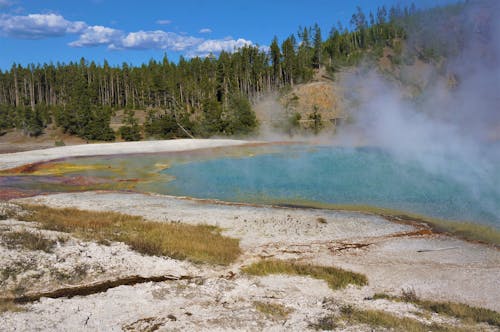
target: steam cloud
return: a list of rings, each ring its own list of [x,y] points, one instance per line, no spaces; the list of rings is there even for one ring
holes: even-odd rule
[[[425,80],[431,81],[417,98],[409,98],[407,89],[395,81],[373,71],[347,75],[342,81],[348,99],[355,102],[348,107],[353,123],[342,128],[337,139],[342,145],[359,144],[381,147],[395,156],[399,161],[417,163],[433,174],[448,176],[470,189],[481,208],[500,221],[500,39],[500,5],[495,1],[482,1],[478,3],[468,2],[465,15],[464,42],[462,50],[456,58],[449,60],[445,70],[449,77],[457,78],[459,84],[454,88],[440,75],[420,69],[420,75],[425,74]]]

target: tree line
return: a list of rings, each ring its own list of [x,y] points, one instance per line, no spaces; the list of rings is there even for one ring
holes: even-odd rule
[[[413,6],[407,7],[394,6],[387,9],[383,6],[373,13],[366,15],[359,6],[350,23],[350,29],[338,23],[324,39],[318,24],[301,29],[281,42],[275,37],[267,50],[254,46],[246,46],[231,53],[222,51],[218,56],[211,55],[204,58],[180,58],[177,63],[170,61],[166,55],[159,61],[154,59],[137,67],[124,63],[120,66],[111,66],[105,60],[102,65],[82,58],[79,62],[21,65],[15,64],[8,70],[0,71],[0,131],[12,128],[21,129],[26,135],[39,136],[49,124],[62,128],[64,132],[90,140],[114,140],[117,134],[110,127],[110,120],[116,110],[125,110],[126,115],[123,124],[118,133],[126,140],[139,140],[143,135],[162,138],[221,135],[246,135],[255,130],[258,124],[250,103],[268,93],[310,81],[315,71],[322,67],[333,73],[345,66],[354,65],[367,55],[380,56],[383,47],[394,47],[405,38],[407,29],[415,28],[411,18],[424,13]],[[134,115],[134,110],[148,110],[146,121],[142,129]]]

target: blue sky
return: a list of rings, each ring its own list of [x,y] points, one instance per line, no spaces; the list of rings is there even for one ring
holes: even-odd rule
[[[397,0],[368,0],[346,1],[324,0],[214,0],[210,1],[192,0],[144,0],[140,1],[118,0],[0,0],[0,70],[9,69],[14,62],[24,64],[33,63],[78,61],[81,57],[101,63],[106,59],[112,64],[126,63],[137,65],[148,61],[152,58],[161,59],[165,52],[171,60],[176,61],[179,56],[204,56],[210,52],[217,53],[222,49],[230,51],[245,44],[267,46],[275,34],[281,40],[296,32],[299,26],[309,26],[318,23],[325,37],[338,20],[347,25],[357,6],[361,6],[366,14],[379,6],[410,2]],[[447,3],[453,0],[415,0],[418,7]]]

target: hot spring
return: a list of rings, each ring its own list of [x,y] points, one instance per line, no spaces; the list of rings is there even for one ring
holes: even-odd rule
[[[417,161],[400,159],[388,152],[377,148],[351,148],[326,146],[292,145],[280,146],[272,145],[263,147],[244,147],[192,153],[78,158],[38,165],[28,174],[4,176],[2,186],[11,186],[27,189],[39,189],[44,192],[98,189],[128,190],[238,202],[335,206],[369,206],[398,210],[441,219],[469,221],[500,227],[500,165],[496,164],[489,172],[487,178],[483,175],[468,181],[447,172],[431,171]],[[466,173],[468,165],[458,160],[449,159],[450,164]]]

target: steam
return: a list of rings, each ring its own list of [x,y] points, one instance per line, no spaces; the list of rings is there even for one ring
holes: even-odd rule
[[[345,76],[342,81],[347,100],[351,102],[347,108],[353,123],[342,128],[336,142],[345,145],[367,145],[381,147],[403,163],[416,163],[431,173],[452,178],[469,189],[481,207],[500,221],[500,28],[499,19],[500,7],[495,1],[483,1],[477,6],[473,3],[467,4],[464,32],[464,48],[456,58],[449,60],[439,76],[435,71],[439,68],[420,63],[420,75],[425,74],[427,82],[431,77],[431,84],[419,87],[423,90],[420,94],[394,80],[374,71],[363,71]]]

